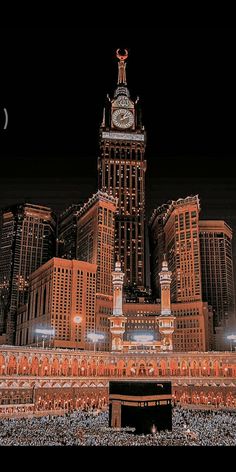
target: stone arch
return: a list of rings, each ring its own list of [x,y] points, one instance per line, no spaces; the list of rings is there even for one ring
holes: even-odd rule
[[[22,356],[19,362],[18,373],[22,375],[25,375],[29,374],[29,365],[28,358],[26,356]]]
[[[209,364],[207,359],[204,359],[202,362],[202,374],[203,376],[207,376],[209,373]]]
[[[190,374],[193,376],[199,375],[199,372],[198,363],[196,359],[194,359],[190,361]]]
[[[215,376],[219,376],[219,372],[220,368],[218,360],[216,360],[213,362],[213,366],[214,374]]]
[[[64,358],[62,362],[62,368],[61,366],[62,375],[64,376],[68,376],[69,372],[69,362],[68,358]]]
[[[80,363],[79,370],[79,375],[84,376],[88,375],[87,374],[87,363],[86,359],[83,358]]]
[[[129,376],[133,376],[137,375],[138,370],[136,362],[133,359],[128,361],[128,365],[127,369],[128,373]]]
[[[51,373],[52,375],[57,376],[60,374],[60,367],[58,358],[54,357],[51,364]]]
[[[146,376],[147,374],[147,369],[146,362],[143,360],[141,360],[138,365],[138,375],[141,376]]]
[[[44,356],[41,362],[41,374],[42,376],[46,376],[50,375],[50,365],[48,357]]]
[[[13,374],[17,374],[17,364],[16,357],[14,355],[10,355],[10,356],[7,367],[7,372],[9,375]]]
[[[6,374],[6,362],[5,358],[1,353],[0,356],[0,375],[2,375]]]
[[[31,375],[36,375],[34,376],[38,375],[39,371],[39,361],[37,356],[34,356],[34,357],[31,362]]]
[[[155,369],[154,362],[151,362],[147,363],[146,369],[147,371],[147,375],[152,377],[153,375],[154,377]]]
[[[187,360],[183,359],[185,360],[182,360],[181,365],[181,375],[187,375],[188,373],[188,365]]]
[[[171,359],[170,362],[170,372],[172,376],[173,376],[177,375],[178,365],[176,359]]]
[[[124,360],[122,359],[118,361],[117,366],[117,372],[119,376],[126,376],[127,372],[127,366]]]
[[[98,373],[99,377],[100,375],[104,375],[105,367],[105,365],[103,359],[100,359],[98,365]]]
[[[166,365],[166,361],[165,359],[161,359],[159,363],[159,375],[164,376],[166,375],[166,370],[167,366]]]
[[[72,362],[72,368],[71,366],[72,372],[72,376],[78,376],[78,361],[75,357]]]

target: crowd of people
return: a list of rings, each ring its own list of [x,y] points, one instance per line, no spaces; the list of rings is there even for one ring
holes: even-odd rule
[[[173,410],[173,426],[172,431],[153,432],[148,435],[135,435],[131,428],[123,428],[119,430],[109,428],[109,416],[108,411],[91,410],[87,411],[80,410],[68,413],[63,416],[46,416],[39,418],[0,419],[0,446],[23,446],[27,445],[34,446],[97,446],[185,446],[193,445],[200,446],[236,446],[236,411],[209,411],[185,409],[177,405]]]

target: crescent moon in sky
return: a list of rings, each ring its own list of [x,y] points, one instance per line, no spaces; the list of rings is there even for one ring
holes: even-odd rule
[[[122,55],[119,53],[120,49],[118,49],[117,48],[116,53],[117,58],[121,60],[121,61],[125,61],[123,60],[127,59],[128,55],[128,51],[127,49],[123,50],[125,51],[125,54]]]

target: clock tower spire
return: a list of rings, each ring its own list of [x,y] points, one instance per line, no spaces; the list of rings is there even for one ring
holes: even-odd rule
[[[118,63],[118,79],[113,98],[107,97],[104,116],[100,129],[100,154],[98,160],[99,181],[98,183],[99,189],[112,195],[118,199],[118,204],[115,225],[115,255],[119,257],[122,269],[125,275],[124,282],[125,286],[136,286],[142,290],[145,286],[145,180],[146,162],[145,158],[146,136],[141,120],[138,99],[133,100],[127,87],[126,68],[126,61],[128,57],[128,50],[116,49],[116,56]]]
[[[128,52],[125,48],[124,54],[122,56],[120,53],[120,49],[117,49],[116,53],[116,57],[119,59],[118,68],[118,80],[117,84],[119,85],[120,84],[127,85],[126,78],[126,65],[125,61],[128,57]]]

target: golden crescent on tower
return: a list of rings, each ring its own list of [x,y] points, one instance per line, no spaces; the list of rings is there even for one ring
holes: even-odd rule
[[[123,61],[127,59],[128,55],[128,50],[126,49],[124,49],[124,54],[121,54],[120,51],[122,50],[118,49],[116,51],[116,57],[121,61]]]

